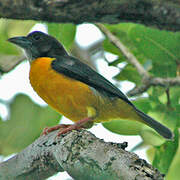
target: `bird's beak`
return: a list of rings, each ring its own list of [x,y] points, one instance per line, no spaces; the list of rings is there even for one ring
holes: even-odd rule
[[[24,36],[21,36],[17,37],[9,38],[8,41],[15,44],[20,47],[24,49],[25,49],[31,45],[32,44],[30,40],[26,39],[28,38]]]

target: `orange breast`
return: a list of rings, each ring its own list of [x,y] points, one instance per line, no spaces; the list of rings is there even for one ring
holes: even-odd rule
[[[54,59],[50,58],[43,57],[37,59],[32,62],[30,72],[30,82],[32,86],[39,96],[57,111],[71,120],[75,122],[82,119],[87,117],[96,115],[94,122],[110,121],[116,119],[123,119],[140,120],[139,116],[136,113],[131,106],[126,103],[126,102],[119,98],[112,99],[107,97],[104,97],[94,90],[90,89],[89,86],[76,80],[74,80],[57,72],[51,68],[51,64]]]
[[[92,104],[96,104],[96,98],[93,94],[93,93],[87,85],[78,81],[71,79],[64,75],[57,72],[51,68],[51,62],[55,59],[43,57],[37,59],[32,62],[30,72],[30,82],[33,88],[44,101],[46,102],[60,113],[73,121],[77,121],[83,118],[87,117],[87,107],[90,106],[90,107],[95,105]]]

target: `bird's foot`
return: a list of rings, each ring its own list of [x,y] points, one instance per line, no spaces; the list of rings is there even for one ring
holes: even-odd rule
[[[60,124],[52,127],[48,127],[44,128],[42,133],[40,134],[42,135],[46,135],[51,132],[59,129],[63,129],[68,127],[72,125],[69,124]]]
[[[48,127],[44,129],[41,135],[46,135],[51,132],[59,129],[57,136],[59,136],[73,130],[78,130],[85,127],[85,125],[89,122],[93,120],[93,118],[91,117],[87,117],[89,118],[85,118],[81,120],[80,120],[74,124],[70,125],[71,124],[60,124],[53,127],[48,128]]]

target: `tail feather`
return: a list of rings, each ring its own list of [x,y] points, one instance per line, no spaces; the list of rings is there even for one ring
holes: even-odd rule
[[[162,136],[167,139],[173,139],[174,135],[169,128],[168,128],[160,123],[156,121],[152,118],[141,111],[137,109],[135,109],[138,115],[142,118],[145,123],[155,130]]]

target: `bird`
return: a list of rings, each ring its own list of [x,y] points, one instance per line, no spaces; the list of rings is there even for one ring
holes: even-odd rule
[[[47,134],[54,130],[58,130],[57,136],[59,136],[73,130],[90,127],[95,123],[101,123],[119,119],[137,121],[145,124],[152,128],[167,140],[173,140],[173,134],[171,130],[140,110],[130,101],[126,95],[121,92],[119,88],[118,88],[105,78],[90,67],[76,58],[69,55],[62,44],[54,37],[40,31],[34,31],[25,36],[19,36],[10,38],[7,40],[23,49],[30,63],[30,70],[29,77],[31,85],[36,92],[44,101],[58,112],[75,123],[71,125],[59,124],[53,127],[44,128],[43,134]]]

